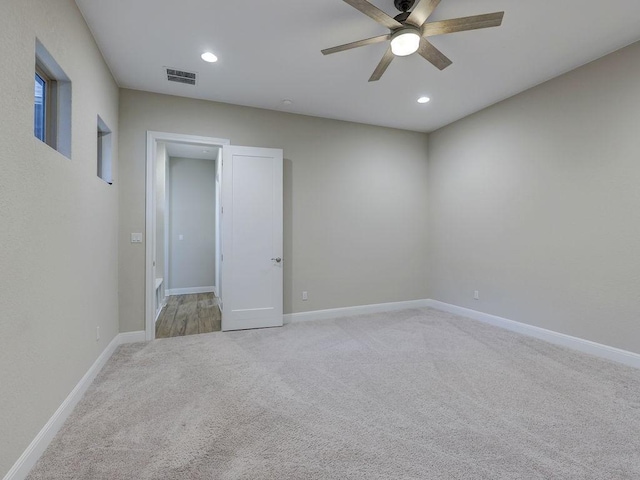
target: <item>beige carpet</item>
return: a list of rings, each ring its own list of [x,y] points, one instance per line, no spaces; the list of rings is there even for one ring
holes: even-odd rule
[[[640,479],[640,372],[479,323],[427,308],[390,313],[295,324],[275,329],[196,335],[120,347],[32,472],[31,479],[423,479]]]

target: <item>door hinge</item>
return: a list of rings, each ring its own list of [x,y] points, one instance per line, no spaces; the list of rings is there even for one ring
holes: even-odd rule
[[[224,213],[224,207],[221,207],[221,213]]]
[[[221,254],[221,261],[224,261],[224,256],[225,255]]]

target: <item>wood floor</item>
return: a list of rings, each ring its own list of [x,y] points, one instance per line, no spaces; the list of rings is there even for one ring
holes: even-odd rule
[[[219,331],[221,330],[221,316],[218,304],[219,300],[212,292],[202,294],[193,294],[170,296],[167,304],[163,309],[156,323],[156,338],[164,338]]]

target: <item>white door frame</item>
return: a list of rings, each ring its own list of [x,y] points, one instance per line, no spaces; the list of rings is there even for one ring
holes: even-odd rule
[[[156,233],[155,223],[156,209],[156,168],[157,146],[158,142],[195,144],[210,147],[223,147],[230,144],[230,140],[210,137],[152,131],[147,131],[146,166],[146,173],[145,250],[146,254],[145,267],[145,337],[147,341],[155,340],[155,313],[154,309],[155,289],[155,280],[153,272],[153,257]]]

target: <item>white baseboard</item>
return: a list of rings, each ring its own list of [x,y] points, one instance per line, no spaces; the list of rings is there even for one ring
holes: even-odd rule
[[[145,341],[145,331],[121,333],[112,340],[56,411],[44,426],[2,480],[23,480],[39,459],[91,384],[95,378],[115,351],[119,345],[141,341]]]
[[[565,347],[640,369],[640,355],[635,353],[564,334],[485,313],[434,300],[428,300],[428,306],[433,308],[462,316],[546,341],[550,343]]]
[[[296,322],[338,318],[356,315],[383,312],[413,308],[420,308],[429,307],[466,317],[525,335],[533,337],[561,346],[637,368],[640,368],[640,354],[635,353],[549,330],[466,308],[430,299],[367,305],[288,314],[283,315],[285,325]]]
[[[549,330],[466,308],[434,300],[419,300],[357,306],[288,314],[284,315],[284,323],[336,318],[356,315],[400,310],[404,309],[429,307],[459,315],[562,346],[640,369],[640,355],[635,353]],[[38,460],[95,378],[119,345],[145,341],[145,331],[125,332],[116,336],[105,349],[5,476],[3,480],[23,480]]]
[[[207,293],[216,292],[216,286],[206,286],[204,287],[191,287],[185,288],[169,289],[165,291],[165,296],[182,295],[188,294]]]
[[[424,299],[417,300],[365,305],[313,311],[289,314],[285,314],[283,317],[285,324],[296,322],[338,318],[348,316],[400,310],[412,308],[421,308],[429,306],[429,300]]]

